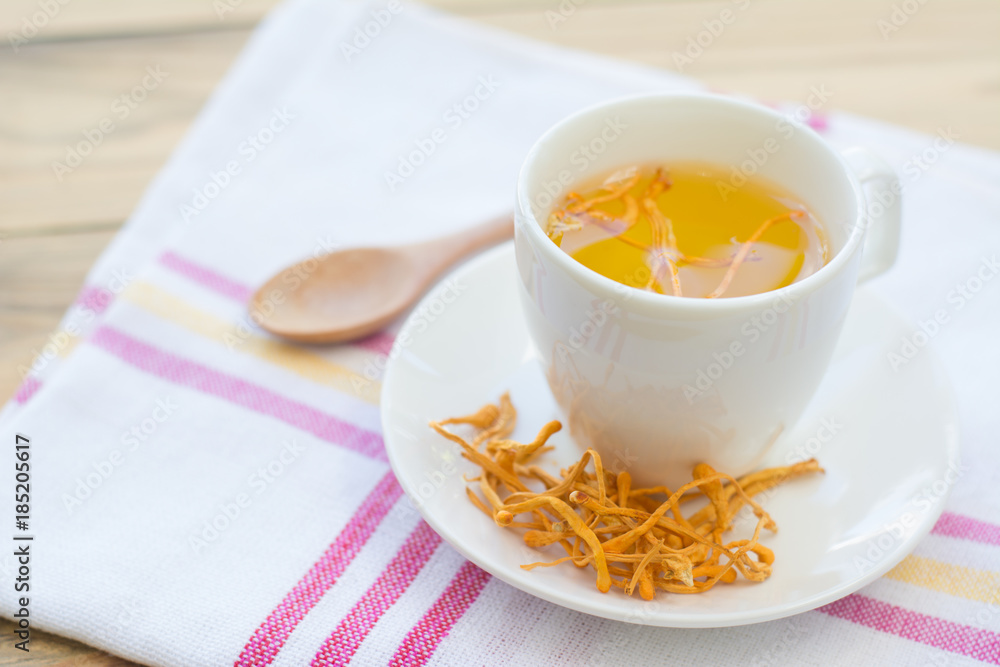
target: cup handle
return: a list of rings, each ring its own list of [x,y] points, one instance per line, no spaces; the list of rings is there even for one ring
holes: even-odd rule
[[[840,154],[855,173],[864,189],[867,203],[864,222],[866,234],[858,280],[859,284],[879,275],[889,269],[895,262],[899,250],[901,223],[901,199],[902,187],[896,172],[881,158],[865,148],[856,147],[845,150]],[[880,194],[873,204],[869,193],[874,190]]]

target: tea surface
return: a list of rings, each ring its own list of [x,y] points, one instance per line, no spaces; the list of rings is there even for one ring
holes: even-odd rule
[[[629,167],[567,194],[549,218],[546,230],[552,240],[580,263],[615,281],[641,289],[678,296],[715,298],[742,296],[770,291],[791,284],[815,272],[828,261],[828,240],[821,224],[795,197],[761,178],[752,178],[737,188],[730,183],[729,172],[710,164],[690,163],[665,166]]]

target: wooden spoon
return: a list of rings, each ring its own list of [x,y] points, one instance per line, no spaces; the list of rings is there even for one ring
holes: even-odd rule
[[[513,224],[509,215],[499,219],[438,239],[411,245],[380,248],[358,248],[339,251],[303,261],[280,272],[264,284],[251,299],[249,308],[262,328],[278,336],[298,342],[323,343],[345,342],[363,337],[386,326],[415,302],[442,271],[471,252],[513,237]]]

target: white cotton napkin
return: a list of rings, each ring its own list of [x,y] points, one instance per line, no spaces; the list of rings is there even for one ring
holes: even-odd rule
[[[971,648],[888,632],[820,612],[746,628],[687,631],[628,626],[560,608],[470,572],[457,552],[421,531],[419,518],[404,499],[385,495],[384,516],[362,541],[364,508],[390,470],[379,450],[377,392],[352,386],[352,375],[380,375],[387,340],[297,352],[272,343],[246,316],[247,291],[287,264],[337,247],[415,241],[490,219],[512,208],[515,175],[528,148],[549,125],[585,105],[640,91],[700,89],[698,83],[669,73],[525,41],[410,4],[295,1],[280,7],[264,22],[124,228],[91,271],[82,300],[67,313],[62,329],[76,332],[60,356],[37,365],[24,392],[2,412],[2,434],[24,433],[33,439],[31,627],[66,635],[141,663],[164,665],[393,663],[532,665],[629,664],[972,664]],[[945,308],[951,320],[929,344],[949,368],[961,413],[963,454],[970,470],[951,496],[948,511],[989,525],[1000,518],[1000,456],[995,448],[1000,280],[988,282],[959,308],[952,293],[1000,249],[1000,155],[953,142],[933,153],[934,137],[834,112],[825,134],[835,146],[867,145],[899,168],[906,186],[904,239],[898,266],[871,286],[917,323]],[[882,579],[862,592],[880,604],[981,631],[986,652],[1000,628],[987,597],[968,598]],[[918,549],[962,567],[996,571],[1000,549],[989,542],[930,535]],[[19,606],[11,583],[16,567],[10,551],[1,560],[0,609],[8,619]],[[272,619],[294,626],[276,649],[263,649],[252,638]],[[475,594],[452,613],[435,607],[458,576]],[[301,614],[280,605],[299,587],[317,592]],[[345,569],[321,585],[307,578],[319,564],[345,561]],[[12,456],[0,469],[4,490],[13,488]],[[420,566],[393,560],[398,553],[415,554]],[[409,567],[416,573],[404,584],[392,578]],[[434,613],[441,627],[420,623]]]

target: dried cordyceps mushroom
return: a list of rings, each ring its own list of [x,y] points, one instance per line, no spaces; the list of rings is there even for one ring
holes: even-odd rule
[[[751,473],[738,480],[703,463],[694,467],[692,481],[674,491],[665,487],[633,488],[628,471],[608,472],[597,453],[589,448],[576,464],[554,476],[533,463],[539,454],[551,449],[546,443],[562,426],[557,420],[545,424],[532,442],[521,443],[508,439],[514,428],[517,412],[506,393],[496,405],[486,405],[474,414],[429,424],[436,432],[461,446],[463,456],[480,467],[480,474],[466,481],[477,483],[481,496],[471,486],[466,489],[470,501],[503,528],[523,529],[524,544],[537,549],[558,543],[568,555],[553,561],[521,565],[525,570],[571,562],[578,567],[594,567],[599,591],[608,592],[613,585],[631,596],[637,588],[645,601],[653,598],[657,589],[678,593],[702,593],[719,583],[733,583],[739,576],[758,583],[770,576],[775,555],[758,541],[762,530],[777,531],[775,522],[752,497],[787,480],[823,470],[814,459]],[[748,505],[758,519],[749,539],[723,541],[737,512]],[[473,436],[470,441],[444,428],[448,425],[473,427]],[[700,498],[707,503],[686,517],[681,506]],[[525,514],[528,520],[515,520]]]

